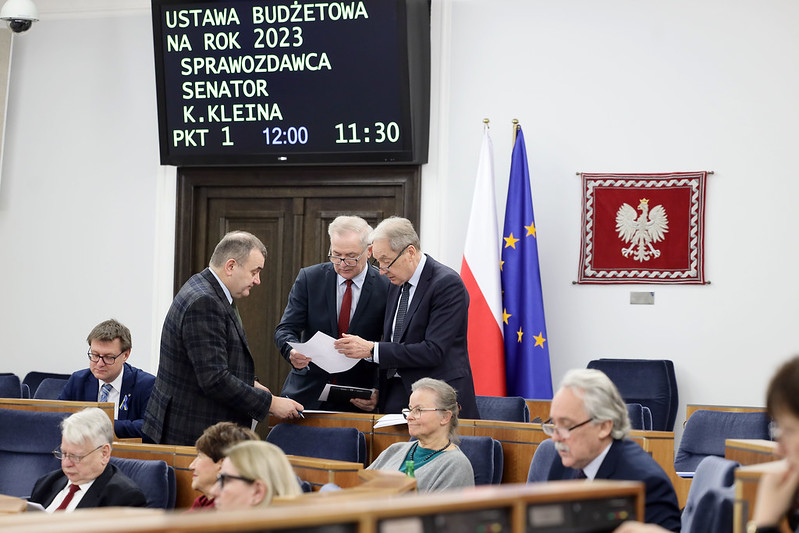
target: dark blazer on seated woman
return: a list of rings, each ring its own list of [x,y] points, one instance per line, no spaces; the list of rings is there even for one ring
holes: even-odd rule
[[[100,475],[94,481],[78,504],[76,508],[86,508],[120,506],[135,507],[146,507],[146,497],[140,488],[114,465],[108,464]],[[40,504],[46,508],[52,503],[55,497],[67,485],[68,479],[60,468],[43,476],[36,482],[29,500]]]
[[[119,438],[143,438],[142,427],[145,410],[155,382],[155,376],[125,363],[123,368],[122,389],[120,393],[118,410],[114,426],[115,435]],[[73,373],[59,396],[58,400],[97,402],[100,385],[98,380],[88,368]]]

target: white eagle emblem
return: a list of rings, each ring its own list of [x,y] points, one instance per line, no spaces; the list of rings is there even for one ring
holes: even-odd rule
[[[658,258],[661,254],[660,250],[655,249],[652,244],[663,240],[668,230],[668,221],[666,211],[662,205],[657,205],[649,212],[649,200],[645,198],[640,200],[638,208],[641,212],[640,217],[634,208],[625,202],[616,213],[616,229],[621,240],[631,245],[626,248],[622,247],[621,251],[624,257],[632,255],[634,259],[641,262],[649,260],[651,256]]]

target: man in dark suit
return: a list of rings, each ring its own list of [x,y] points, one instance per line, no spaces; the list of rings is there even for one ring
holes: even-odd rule
[[[369,358],[380,364],[381,382],[379,404],[381,412],[397,413],[408,404],[412,384],[425,376],[445,381],[457,391],[461,418],[479,418],[467,348],[468,294],[460,276],[453,270],[421,252],[418,235],[409,220],[398,217],[390,217],[380,223],[372,234],[372,252],[379,264],[379,270],[393,283],[389,291],[383,331],[383,342],[372,342],[357,336],[346,335],[336,342],[336,347],[348,357]]]
[[[145,413],[143,432],[157,443],[168,444],[192,445],[207,427],[221,421],[230,421],[249,428],[254,420],[262,420],[270,413],[281,418],[296,418],[304,406],[294,401],[272,395],[268,389],[255,380],[253,361],[234,301],[249,295],[251,289],[260,283],[260,273],[265,264],[266,248],[258,238],[248,232],[235,231],[227,233],[216,247],[207,268],[189,279],[175,297],[166,317],[162,331],[160,361],[155,385]]]
[[[114,431],[118,438],[143,438],[142,428],[144,412],[155,381],[155,376],[132,366],[127,362],[132,348],[131,334],[128,328],[114,319],[110,319],[98,324],[86,338],[89,345],[88,356],[90,363],[89,368],[73,373],[59,396],[58,400],[77,401],[107,401],[115,404],[115,416]]]
[[[377,403],[378,365],[364,360],[359,361],[351,370],[331,375],[313,363],[312,359],[292,348],[288,342],[305,342],[320,331],[336,339],[346,333],[377,341],[382,333],[389,282],[375,268],[367,265],[372,252],[368,239],[372,229],[363,218],[352,216],[339,216],[330,223],[328,230],[331,244],[327,262],[304,268],[300,271],[289,295],[284,314],[275,332],[275,343],[283,356],[293,367],[285,381],[281,394],[302,403],[306,408],[339,411],[374,410]],[[374,389],[371,399],[353,399],[349,401],[319,401],[320,394],[328,383]],[[346,316],[340,315],[343,307]]]
[[[85,508],[119,506],[145,507],[146,497],[138,486],[109,462],[111,455],[111,444],[114,437],[113,426],[107,414],[98,408],[88,408],[71,415],[62,421],[62,440],[60,449],[53,453],[61,460],[61,469],[49,473],[38,479],[33,488],[30,501],[41,504],[48,512],[60,510],[71,511],[77,508]]]
[[[551,403],[550,418],[543,426],[544,432],[553,438],[558,455],[554,460],[547,478],[553,480],[581,478],[641,481],[645,483],[645,522],[659,525],[671,531],[680,531],[680,512],[676,495],[670,480],[655,460],[636,443],[625,438],[631,429],[626,407],[616,387],[604,373],[593,368],[568,371]]]

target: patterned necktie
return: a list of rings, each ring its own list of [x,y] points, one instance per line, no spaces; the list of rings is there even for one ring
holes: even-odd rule
[[[57,511],[66,510],[67,506],[72,500],[76,492],[80,489],[79,485],[71,484],[69,488],[69,492],[59,506],[55,510]]]
[[[338,335],[340,339],[347,330],[348,332],[352,301],[352,280],[346,280],[346,288],[343,297],[340,309],[338,321]]]
[[[102,387],[99,398],[99,402],[105,402],[108,400],[108,396],[112,388],[112,385],[108,383],[104,383]]]
[[[411,283],[405,282],[402,286],[394,330],[392,337],[392,342],[399,342],[404,329],[404,324],[408,306],[409,294]]]
[[[236,317],[239,323],[239,325],[243,327],[242,319],[236,304],[235,300],[233,300],[231,304],[232,307],[234,311]]]

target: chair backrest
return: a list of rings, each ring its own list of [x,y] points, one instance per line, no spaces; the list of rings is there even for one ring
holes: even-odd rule
[[[530,422],[530,414],[529,409],[524,398],[520,397],[507,397],[481,396],[477,395],[476,401],[480,418],[484,420],[495,420],[515,422]]]
[[[52,451],[58,448],[61,442],[60,422],[72,413],[64,413],[0,409],[0,494],[26,498],[30,496],[33,486],[38,478],[47,473],[60,468],[62,463],[53,456]]]
[[[679,404],[677,385],[673,363],[669,360],[627,359],[617,359],[603,358],[588,362],[588,368],[594,368],[603,371],[617,387],[622,397],[626,403],[638,403],[649,408],[652,416],[652,429],[658,431],[673,431]]]
[[[274,426],[267,436],[266,441],[279,446],[286,454],[362,463],[366,467],[366,442],[364,434],[355,428],[335,427],[317,427],[294,424],[282,423]]]
[[[0,397],[7,398],[22,398],[22,386],[19,377],[12,373],[2,373],[0,376]]]
[[[176,479],[174,469],[162,460],[150,460],[121,458],[112,456],[110,462],[140,487],[147,499],[146,507],[153,508],[171,509],[175,508],[176,488]]]
[[[703,459],[697,467],[689,492],[684,510],[681,519],[681,532],[686,533],[727,533],[733,530],[734,482],[734,470],[738,467],[739,463],[711,455]]]
[[[21,383],[28,386],[32,397],[34,397],[39,386],[42,381],[47,378],[52,378],[68,380],[71,375],[69,374],[46,372],[31,371],[26,374]]]
[[[532,459],[528,472],[527,482],[546,482],[548,475],[557,452],[552,439],[547,439],[539,443]]]
[[[652,417],[650,409],[638,403],[628,403],[627,406],[628,415],[630,419],[631,428],[637,430],[652,430]]]
[[[484,436],[461,436],[459,446],[461,450],[467,457],[472,465],[474,476],[475,485],[499,484],[501,483],[504,464],[504,456],[500,442],[490,437]]]
[[[39,384],[34,393],[34,399],[51,399],[56,400],[64,388],[68,381],[67,379],[53,378],[44,378]]]
[[[707,410],[697,410],[687,420],[674,462],[675,472],[694,472],[701,461],[708,456],[725,457],[725,440],[733,438],[752,439],[769,439],[769,418],[765,412],[742,412]]]

